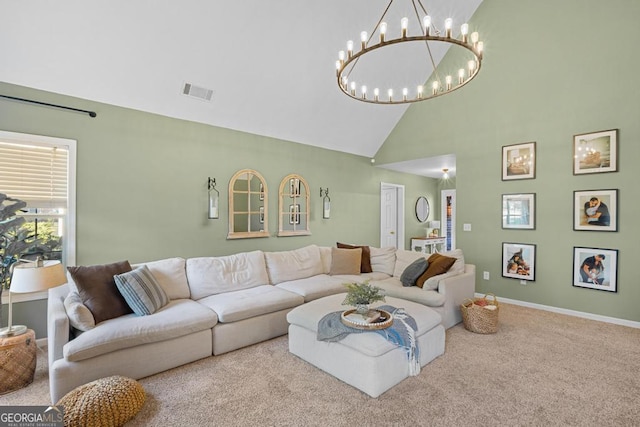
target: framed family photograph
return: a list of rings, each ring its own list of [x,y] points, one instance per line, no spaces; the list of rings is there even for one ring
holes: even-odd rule
[[[535,193],[527,193],[523,194],[502,194],[502,229],[535,229]]]
[[[618,189],[608,189],[606,190],[596,190],[574,191],[574,230],[581,231],[618,231],[617,219],[618,203]]]
[[[502,276],[504,277],[531,281],[535,280],[536,245],[532,244],[514,243],[509,243],[503,242],[502,255]]]
[[[609,172],[614,172],[618,170],[617,163],[618,129],[609,130],[582,134],[574,135],[574,160],[573,175]]]
[[[618,250],[581,247],[574,247],[573,265],[573,286],[593,289],[611,292],[617,292],[617,267]]]
[[[526,143],[504,146],[502,148],[502,180],[508,180],[531,179],[535,178],[535,171],[536,161],[535,156],[536,146],[535,142]]]

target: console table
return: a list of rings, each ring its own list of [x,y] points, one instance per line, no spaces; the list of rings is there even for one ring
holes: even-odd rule
[[[427,254],[427,246],[429,249],[428,253],[439,252],[437,245],[441,245],[440,247],[440,251],[444,250],[444,246],[446,243],[446,237],[437,237],[433,238],[423,237],[411,237],[411,251],[420,251]]]

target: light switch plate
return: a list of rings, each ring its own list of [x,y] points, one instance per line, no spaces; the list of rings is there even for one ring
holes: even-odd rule
[[[463,225],[463,230],[466,231],[471,231],[471,225],[470,223],[466,223],[464,224]]]

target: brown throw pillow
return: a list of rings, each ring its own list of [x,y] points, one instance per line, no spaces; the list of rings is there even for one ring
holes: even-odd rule
[[[354,249],[361,248],[362,250],[360,272],[363,273],[368,273],[372,272],[372,269],[370,257],[370,250],[369,246],[362,246],[345,244],[337,242],[337,247],[344,249]]]
[[[97,324],[103,321],[121,316],[133,312],[119,291],[115,283],[114,276],[120,274],[128,272],[132,270],[128,261],[121,261],[114,264],[86,266],[68,267],[68,270],[77,286],[78,292],[83,303],[92,313]]]
[[[350,249],[332,248],[332,260],[329,275],[360,275],[361,248],[354,249]]]
[[[427,259],[428,267],[424,273],[418,278],[416,282],[416,286],[422,288],[426,280],[434,276],[445,273],[449,270],[456,260],[456,258],[449,257],[442,255],[438,253],[434,253]]]

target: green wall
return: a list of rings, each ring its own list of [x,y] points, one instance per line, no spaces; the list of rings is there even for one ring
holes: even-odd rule
[[[368,158],[210,126],[0,83],[1,94],[97,111],[96,117],[0,99],[0,130],[46,135],[77,140],[77,265],[84,265],[111,262],[126,259],[133,263],[175,256],[185,257],[223,255],[258,249],[270,251],[293,249],[309,244],[332,245],[341,241],[379,246],[380,182],[404,185],[406,194],[405,204],[406,248],[412,235],[422,235],[424,226],[417,221],[414,214],[415,199],[425,194],[433,204],[438,192],[436,180],[374,167]],[[234,172],[246,168],[256,169],[265,177],[268,185],[270,238],[227,240],[228,224],[228,183]],[[280,182],[288,173],[299,173],[309,182],[311,194],[311,236],[277,237],[277,195]],[[41,303],[21,303],[15,305],[14,318],[34,328],[39,338],[46,336],[46,323]],[[219,220],[207,220],[207,180],[208,176],[216,178],[221,196],[221,215]],[[319,187],[329,187],[332,204],[331,220],[323,220]]]
[[[526,1],[484,0],[471,21],[471,26],[480,32],[486,51],[481,72],[468,86],[449,95],[411,106],[375,157],[379,164],[452,153],[457,155],[457,244],[464,250],[467,261],[477,265],[476,292],[490,292],[502,297],[640,322],[640,287],[634,270],[639,232],[640,199],[637,187],[640,174],[636,164],[640,157],[640,108],[637,79],[640,59],[636,53],[640,32],[637,19],[640,14],[640,2],[630,0],[598,1],[594,0]],[[573,134],[619,128],[619,172],[573,176]],[[618,293],[611,293],[572,286],[573,246],[618,249]],[[618,232],[573,231],[573,191],[619,188]],[[523,287],[518,280],[501,278],[501,242],[517,242],[537,245],[536,280]],[[537,195],[537,220],[535,231],[503,230],[501,226],[501,194],[531,192]],[[537,168],[535,180],[501,181],[501,146],[532,141],[537,143]],[[472,223],[472,231],[462,232],[462,223]],[[482,271],[490,271],[491,281],[482,280]]]

